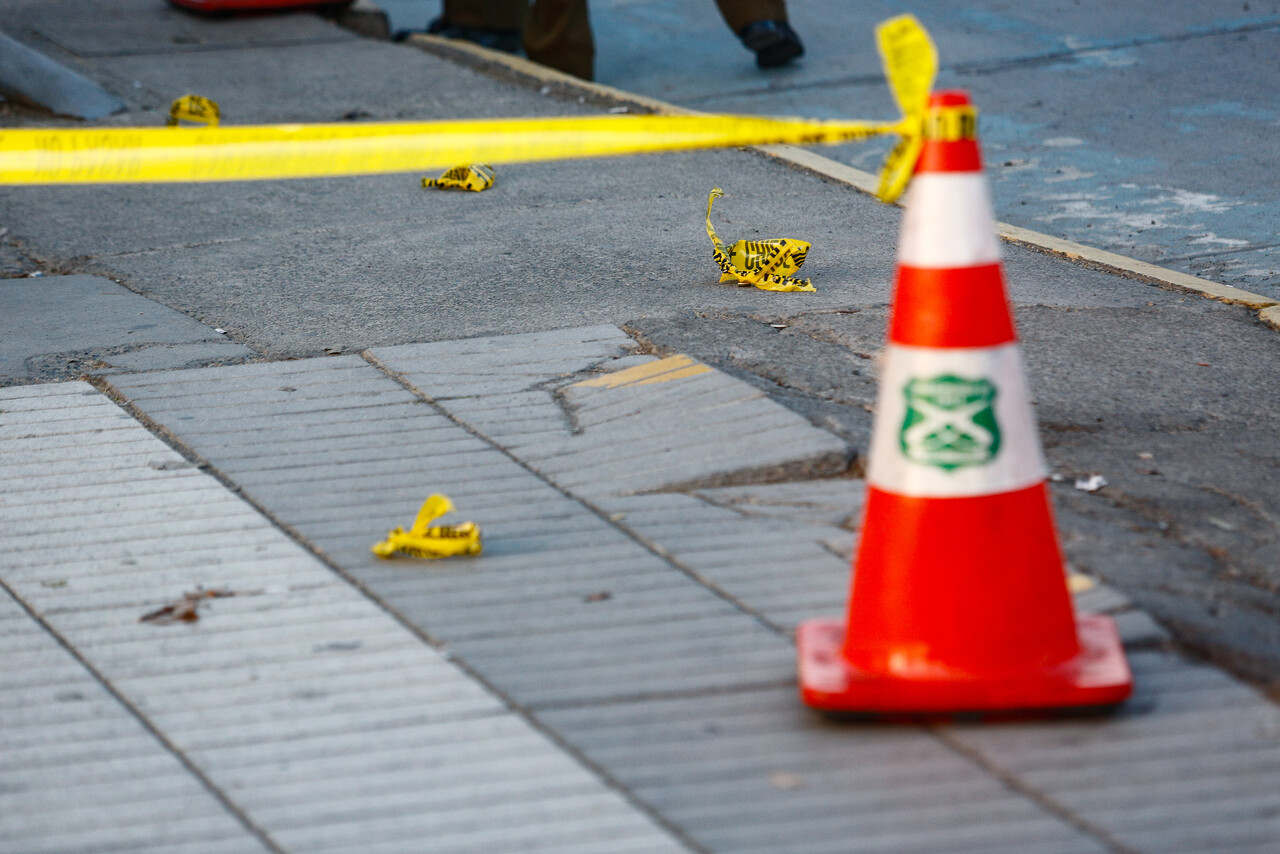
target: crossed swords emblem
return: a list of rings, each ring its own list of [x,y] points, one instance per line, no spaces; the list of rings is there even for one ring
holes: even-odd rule
[[[913,380],[904,387],[908,407],[900,437],[903,452],[910,459],[921,464],[936,465],[948,470],[962,466],[982,464],[994,457],[1000,440],[993,413],[988,419],[979,418],[983,413],[990,410],[996,393],[994,385],[989,380],[967,380],[952,376],[944,376],[928,380]],[[935,393],[921,392],[918,386],[923,386]],[[991,427],[984,426],[983,420],[988,420]]]

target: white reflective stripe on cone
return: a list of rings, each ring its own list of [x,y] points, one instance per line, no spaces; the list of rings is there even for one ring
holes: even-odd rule
[[[868,483],[888,492],[913,497],[962,497],[1004,493],[1028,487],[1045,479],[1046,469],[1031,409],[1018,344],[988,348],[921,348],[891,344],[885,351],[867,475]]]
[[[994,228],[994,220],[986,178],[982,172],[944,173],[929,172],[915,175],[907,192],[898,258],[901,264],[922,268],[958,268],[990,264],[1000,260],[1000,251]]]

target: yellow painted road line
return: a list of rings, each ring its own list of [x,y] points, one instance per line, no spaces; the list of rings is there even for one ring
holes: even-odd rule
[[[711,368],[685,355],[676,355],[642,364],[616,372],[576,383],[573,387],[604,388],[615,389],[666,382],[698,375],[709,372]]]

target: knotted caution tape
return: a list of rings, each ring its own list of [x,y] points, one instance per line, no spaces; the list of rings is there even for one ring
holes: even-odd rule
[[[714,200],[725,195],[723,189],[712,188],[708,202],[706,218],[706,231],[713,244],[713,257],[723,273],[719,282],[736,282],[741,285],[753,285],[761,290],[785,292],[805,291],[810,292],[816,291],[808,279],[792,278],[804,262],[811,245],[805,241],[787,238],[753,241],[739,240],[727,248],[717,234],[711,221],[711,211]]]
[[[422,178],[422,184],[423,188],[456,189],[480,192],[492,186],[495,180],[495,172],[492,166],[485,164],[470,164],[453,167],[447,170],[437,178]]]
[[[925,108],[937,65],[936,52],[927,34],[913,17],[902,15],[878,26],[877,39],[888,81],[904,117],[895,122],[783,119],[744,116],[668,115],[621,115],[402,123],[362,123],[184,128],[180,132],[164,128],[0,129],[0,184],[44,184],[230,181],[420,172],[468,163],[511,163],[776,144],[833,144],[893,133],[902,138],[885,163],[878,195],[889,202],[904,190],[920,150]]]
[[[417,557],[432,559],[463,555],[479,555],[482,549],[479,527],[470,521],[455,525],[430,526],[431,522],[454,509],[452,502],[445,495],[433,494],[425,500],[409,532],[398,526],[388,533],[386,540],[374,544],[370,549],[380,558],[389,558],[397,552]]]

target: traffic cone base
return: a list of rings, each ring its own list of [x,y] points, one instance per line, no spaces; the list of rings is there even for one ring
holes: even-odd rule
[[[1076,617],[1079,653],[1063,662],[1022,673],[972,675],[940,668],[903,673],[899,672],[872,673],[854,667],[842,654],[846,639],[843,621],[836,619],[816,619],[801,624],[796,631],[801,696],[805,704],[821,711],[871,713],[920,713],[1052,709],[1117,705],[1128,697],[1132,687],[1131,675],[1117,629],[1110,618],[1103,616]]]

